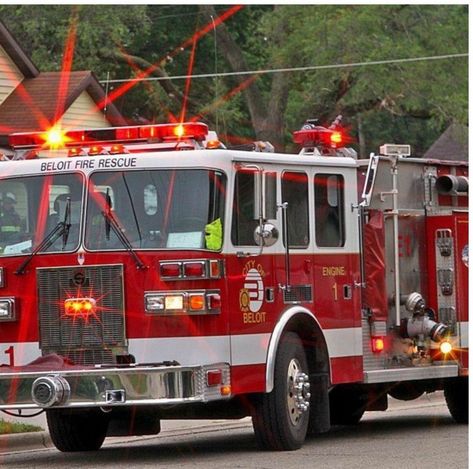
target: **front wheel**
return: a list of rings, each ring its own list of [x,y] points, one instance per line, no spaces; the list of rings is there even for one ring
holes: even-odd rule
[[[98,450],[102,445],[106,436],[109,418],[107,414],[98,409],[51,409],[46,411],[48,425],[51,438],[57,449],[63,452],[92,451]]]
[[[460,377],[448,381],[445,383],[444,394],[449,411],[454,420],[458,423],[467,424],[468,420],[469,407],[468,402],[468,377]]]
[[[298,335],[294,333],[286,333],[282,338],[276,356],[274,380],[274,387],[271,393],[262,395],[256,404],[253,419],[253,425],[258,446],[263,449],[276,450],[294,450],[301,447],[306,437],[309,419],[309,411],[310,389],[307,360],[302,343]]]

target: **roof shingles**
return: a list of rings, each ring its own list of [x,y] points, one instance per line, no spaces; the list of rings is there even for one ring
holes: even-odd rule
[[[12,132],[34,131],[43,130],[46,125],[50,125],[54,122],[57,111],[61,72],[44,72],[33,78],[25,79],[0,107],[0,136]],[[66,95],[62,99],[65,108],[58,115],[62,115],[84,90],[87,90],[96,103],[106,95],[91,71],[74,71],[70,73]],[[121,117],[114,107],[108,105],[109,115],[109,120],[116,120],[118,124]]]

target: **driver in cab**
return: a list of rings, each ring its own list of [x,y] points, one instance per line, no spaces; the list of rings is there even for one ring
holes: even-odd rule
[[[9,192],[4,194],[1,200],[0,227],[0,234],[3,241],[8,241],[17,237],[20,232],[22,231],[23,223],[21,218],[17,212],[15,207],[17,202],[14,193]]]

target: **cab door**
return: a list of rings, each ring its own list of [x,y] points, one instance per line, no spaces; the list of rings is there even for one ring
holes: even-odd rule
[[[360,263],[358,221],[358,214],[356,209],[357,195],[356,172],[354,168],[337,168],[315,168],[312,178],[313,200],[311,205],[313,214],[314,250],[313,262],[314,298],[314,307],[315,313],[324,331],[332,364],[332,383],[362,380],[362,343],[360,277]]]
[[[230,210],[231,218],[229,229],[230,237],[228,255],[226,261],[226,273],[231,341],[232,377],[232,389],[234,393],[264,392],[266,388],[265,374],[268,344],[275,321],[274,299],[277,292],[277,285],[275,281],[275,256],[279,248],[277,230],[273,230],[272,241],[268,243],[267,238],[264,247],[256,234],[261,224],[266,228],[272,225],[275,229],[276,205],[275,197],[270,197],[271,201],[265,196],[275,192],[276,176],[274,170],[250,164],[235,164],[232,186],[233,191]],[[269,207],[261,209],[267,199]]]
[[[278,283],[281,287],[279,310],[283,311],[289,305],[300,304],[311,309],[313,305],[313,277],[310,227],[309,198],[309,174],[306,170],[296,169],[285,169],[280,172],[280,193],[281,201],[279,213],[282,229],[281,241],[282,241],[283,254],[278,256],[277,260],[278,266]]]

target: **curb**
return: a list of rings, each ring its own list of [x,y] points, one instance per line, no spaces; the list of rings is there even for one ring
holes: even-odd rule
[[[0,454],[4,454],[51,448],[54,446],[47,431],[40,431],[36,432],[18,433],[0,435]]]

